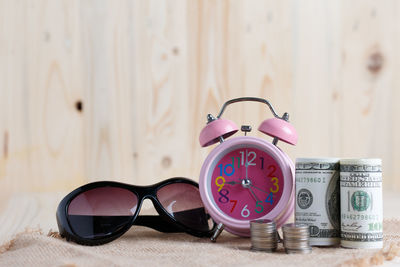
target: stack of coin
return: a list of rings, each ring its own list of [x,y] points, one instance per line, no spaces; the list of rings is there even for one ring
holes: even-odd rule
[[[250,222],[252,250],[261,251],[274,252],[277,248],[278,238],[278,234],[276,229],[276,225],[273,221],[269,220],[254,220]]]
[[[288,223],[290,224],[286,224],[282,227],[285,251],[289,254],[295,253],[299,253],[306,254],[311,252],[312,250],[310,246],[309,240],[310,236],[309,231],[309,226],[302,224]]]

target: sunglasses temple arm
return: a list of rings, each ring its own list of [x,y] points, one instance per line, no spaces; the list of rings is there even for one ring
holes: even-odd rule
[[[172,233],[183,232],[179,227],[174,224],[162,219],[160,216],[156,215],[139,215],[134,222],[134,225],[144,226],[149,227],[158,231],[168,233]]]

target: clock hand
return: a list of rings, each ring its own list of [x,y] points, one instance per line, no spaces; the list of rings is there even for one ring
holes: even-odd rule
[[[233,185],[237,184],[241,184],[241,182],[231,181],[229,182],[224,182],[227,184]]]
[[[260,201],[250,186],[249,189],[253,197],[255,198],[256,202],[259,202]]]
[[[246,157],[245,168],[246,174],[245,179],[247,182],[248,178],[248,165],[247,152],[247,148],[246,150]]]
[[[269,192],[267,192],[258,187],[254,185],[250,185],[253,187],[258,190],[263,192],[267,194],[269,194]]]

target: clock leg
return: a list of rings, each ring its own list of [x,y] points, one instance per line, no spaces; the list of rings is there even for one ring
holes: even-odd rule
[[[277,137],[274,137],[272,143],[273,145],[277,146],[277,144],[279,140]]]
[[[216,240],[218,237],[222,232],[223,231],[225,226],[223,225],[225,224],[219,223],[217,226],[215,231],[212,237],[211,236],[211,241],[214,242],[216,242]]]

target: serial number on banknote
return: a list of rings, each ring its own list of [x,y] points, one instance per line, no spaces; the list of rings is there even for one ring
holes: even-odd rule
[[[342,181],[346,181],[350,182],[355,181],[360,181],[377,182],[382,182],[382,178],[380,177],[371,176],[368,174],[364,175],[360,174],[350,174],[350,176],[341,176],[340,180]]]
[[[296,182],[299,183],[326,183],[326,178],[314,177],[296,177]]]
[[[356,214],[358,215],[352,214],[342,214],[342,219],[359,220],[379,220],[379,215],[373,215],[369,214],[364,215]]]

